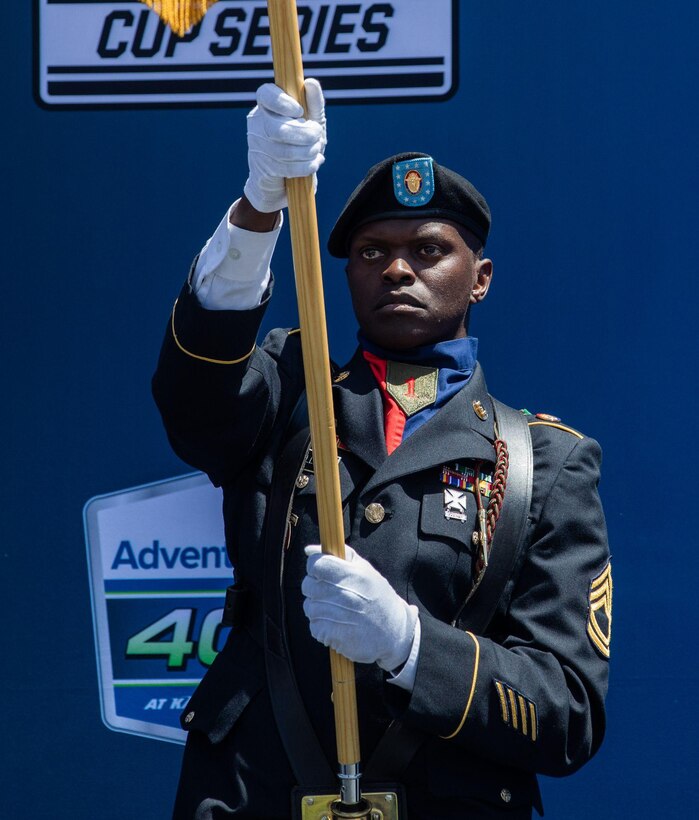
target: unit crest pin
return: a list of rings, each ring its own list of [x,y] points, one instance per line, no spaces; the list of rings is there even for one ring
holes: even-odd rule
[[[404,183],[407,189],[413,194],[417,194],[421,189],[423,180],[421,174],[415,169],[409,169],[405,175],[404,179]]]

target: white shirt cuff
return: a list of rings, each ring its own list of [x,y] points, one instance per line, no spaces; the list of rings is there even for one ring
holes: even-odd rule
[[[417,665],[420,647],[421,631],[419,616],[416,625],[411,650],[407,660],[398,674],[388,678],[388,683],[398,686],[412,693],[414,685],[417,669]]]
[[[283,223],[283,214],[276,228],[268,232],[252,232],[231,224],[229,220],[230,213],[237,203],[237,200],[227,212],[214,233],[205,245],[197,261],[192,281],[192,288],[203,308],[214,310],[242,310],[254,308],[260,304],[270,278],[270,265],[275,246]]]

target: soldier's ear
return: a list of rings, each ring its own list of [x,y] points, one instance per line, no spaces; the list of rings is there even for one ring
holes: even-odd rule
[[[470,299],[470,303],[474,304],[483,300],[487,294],[492,279],[493,271],[493,264],[492,260],[488,258],[476,260],[474,268],[475,276],[475,280]]]

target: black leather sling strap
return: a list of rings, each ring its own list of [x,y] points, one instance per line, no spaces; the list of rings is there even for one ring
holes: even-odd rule
[[[507,583],[512,575],[526,532],[528,514],[531,503],[533,476],[533,455],[530,431],[525,416],[491,397],[494,406],[498,437],[506,442],[509,456],[507,483],[500,515],[492,540],[488,566],[477,585],[472,590],[453,622],[461,628],[483,635],[496,611]]]
[[[282,583],[285,553],[284,543],[295,483],[303,467],[310,442],[308,427],[293,433],[276,462],[268,504],[268,512],[264,545],[263,612],[263,641],[268,687],[275,720],[289,761],[299,786],[333,785],[336,779],[319,743],[300,695],[294,674],[286,640]]]
[[[529,427],[523,414],[510,408],[491,397],[494,406],[498,435],[507,444],[509,456],[507,484],[500,516],[492,539],[489,563],[478,585],[473,589],[454,620],[455,627],[483,635],[496,611],[524,543],[528,514],[531,502],[533,474],[533,454]],[[379,743],[366,768],[365,776],[370,779],[399,779],[426,738],[424,734],[404,725],[399,721],[393,721]]]

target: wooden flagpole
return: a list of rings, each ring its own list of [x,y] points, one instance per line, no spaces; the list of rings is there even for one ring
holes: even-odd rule
[[[321,541],[323,552],[344,558],[344,532],[339,474],[337,463],[337,444],[331,387],[330,368],[316,209],[312,177],[287,179],[290,226],[299,312],[304,369],[308,400]],[[296,0],[268,0],[268,8],[276,84],[306,108],[301,46],[299,33]],[[342,767],[358,766],[360,758],[354,667],[351,661],[330,649],[338,760]]]

